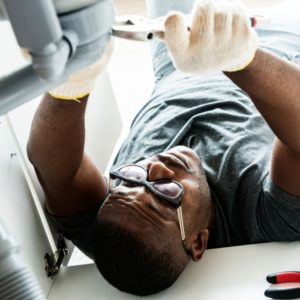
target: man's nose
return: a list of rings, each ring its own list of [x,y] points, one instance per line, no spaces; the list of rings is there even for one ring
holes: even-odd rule
[[[168,168],[167,168],[165,164],[161,162],[151,162],[149,166],[148,164],[148,180],[151,181],[155,181],[161,179],[173,179],[175,172],[174,172]]]

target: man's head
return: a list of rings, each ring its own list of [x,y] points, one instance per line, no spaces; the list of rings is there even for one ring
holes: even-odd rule
[[[186,237],[186,249],[183,247],[177,211],[174,207],[145,186],[128,182],[124,180],[112,190],[110,195],[104,203],[97,217],[97,246],[95,250],[96,263],[103,276],[113,285],[123,291],[140,295],[152,294],[168,288],[176,280],[187,264],[190,258],[196,261],[200,259],[207,246],[209,232],[208,230],[212,217],[212,206],[209,189],[201,162],[197,154],[192,149],[180,146],[136,163],[147,170],[146,181],[151,182],[156,182],[160,180],[171,180],[179,183],[185,189],[181,199],[181,207],[183,215],[183,221]]]

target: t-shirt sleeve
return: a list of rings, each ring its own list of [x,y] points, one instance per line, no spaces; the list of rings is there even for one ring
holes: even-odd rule
[[[280,189],[272,180],[269,175],[263,181],[262,191],[257,207],[257,219],[261,234],[268,241],[291,241],[300,240],[300,198],[292,195]]]
[[[49,214],[51,219],[57,227],[58,231],[64,235],[64,237],[72,241],[75,246],[76,246],[83,252],[88,256],[93,259],[94,240],[94,226],[96,217],[100,207],[101,203],[100,203],[92,209],[85,212],[69,216],[56,216]]]

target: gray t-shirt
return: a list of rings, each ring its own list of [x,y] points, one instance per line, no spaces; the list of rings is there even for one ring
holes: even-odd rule
[[[151,101],[145,105],[133,122],[129,136],[121,148],[115,162],[116,166],[128,163],[135,163],[152,155],[171,148],[177,145],[184,145],[195,150],[202,160],[212,194],[216,210],[216,221],[213,239],[210,244],[211,247],[227,246],[269,241],[289,240],[300,239],[300,210],[300,200],[281,192],[272,182],[269,176],[269,168],[274,135],[245,92],[240,89],[221,73],[209,76],[186,76],[176,71],[161,82],[153,95]]]
[[[222,73],[200,76],[182,74],[170,66],[169,75],[160,80],[156,85],[150,101],[146,103],[133,121],[129,135],[122,146],[114,163],[114,167],[129,163],[135,163],[148,157],[178,145],[184,145],[195,150],[203,162],[216,210],[216,218],[213,234],[210,240],[209,247],[219,247],[273,241],[288,241],[300,239],[300,199],[281,190],[273,183],[269,176],[269,171],[274,135],[262,117],[255,108],[248,95],[234,84]],[[67,238],[72,239],[76,245],[88,254],[92,254],[93,244],[93,223],[99,207],[84,214],[61,218],[53,218]],[[274,50],[282,56],[289,58],[284,52]]]

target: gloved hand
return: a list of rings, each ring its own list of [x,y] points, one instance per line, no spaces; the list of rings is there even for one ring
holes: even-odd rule
[[[70,76],[68,81],[48,92],[52,96],[58,99],[65,100],[74,100],[80,102],[79,99],[91,93],[96,83],[96,79],[105,68],[111,56],[113,48],[113,41],[111,40],[107,45],[105,50],[100,60],[84,69]]]
[[[251,26],[250,18],[247,14],[247,10],[242,2],[218,2],[206,0],[199,0],[195,2],[190,18],[190,24],[188,24],[188,18],[179,12],[171,12],[167,17],[165,21],[165,30],[164,34],[160,36],[166,43],[176,67],[183,72],[190,73],[205,73],[221,71],[226,71],[231,72],[240,70],[246,67],[254,58],[258,43],[257,34]]]

